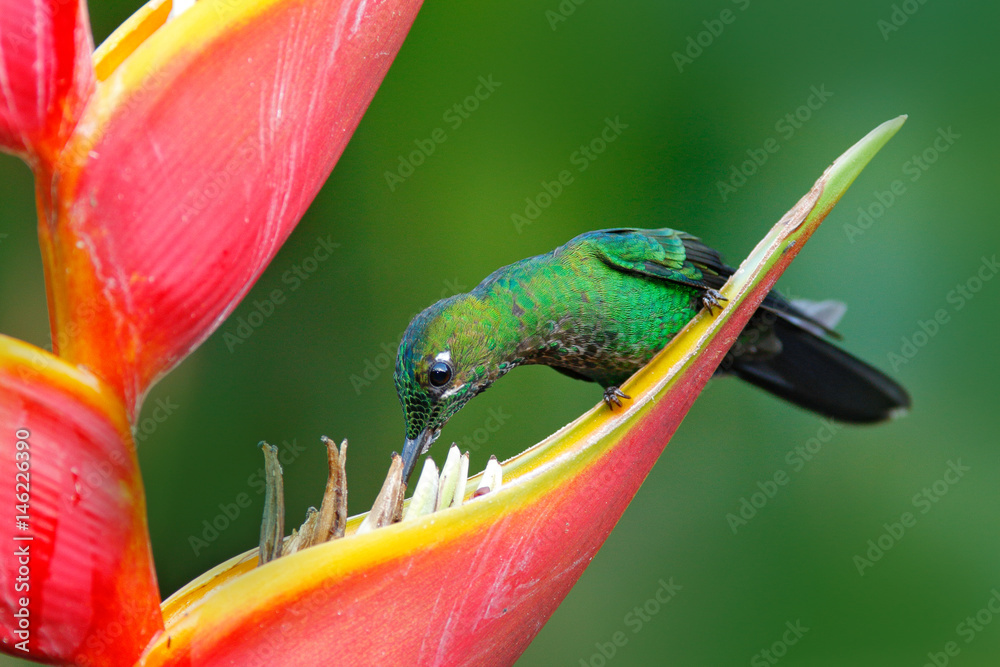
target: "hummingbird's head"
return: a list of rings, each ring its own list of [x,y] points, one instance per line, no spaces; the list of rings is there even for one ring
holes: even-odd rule
[[[437,438],[446,422],[473,397],[487,388],[497,376],[496,346],[493,339],[489,315],[483,302],[469,294],[461,294],[439,301],[416,316],[407,328],[399,346],[394,377],[397,393],[403,410],[406,430],[403,450],[404,480],[408,479],[418,456],[426,451]]]

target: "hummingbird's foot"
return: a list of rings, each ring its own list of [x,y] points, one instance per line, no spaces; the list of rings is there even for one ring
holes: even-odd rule
[[[615,386],[612,386],[605,389],[603,399],[609,409],[614,410],[614,404],[622,408],[622,403],[620,399],[630,399],[631,397],[621,391],[619,387]]]
[[[708,309],[710,314],[714,314],[714,309],[717,307],[721,309],[724,307],[721,302],[729,300],[726,297],[722,296],[720,292],[714,289],[706,289],[701,296],[704,307]]]

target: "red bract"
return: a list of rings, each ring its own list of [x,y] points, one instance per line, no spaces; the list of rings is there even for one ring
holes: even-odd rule
[[[163,627],[147,529],[143,488],[128,424],[121,402],[109,388],[88,373],[31,346],[0,335],[0,423],[4,427],[0,477],[19,486],[0,505],[0,522],[9,541],[4,546],[4,567],[0,568],[0,637],[7,652],[52,660],[73,660],[85,665],[128,665],[156,632]]]
[[[58,2],[42,0],[0,0],[0,149],[20,155],[37,168],[50,163],[69,135],[93,87],[94,75],[91,54],[93,47],[83,0]]]

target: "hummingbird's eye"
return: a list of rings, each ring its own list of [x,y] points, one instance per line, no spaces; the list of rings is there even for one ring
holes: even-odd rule
[[[429,380],[432,386],[439,387],[443,386],[451,380],[452,376],[452,370],[449,364],[442,361],[438,361],[431,366],[428,373]]]

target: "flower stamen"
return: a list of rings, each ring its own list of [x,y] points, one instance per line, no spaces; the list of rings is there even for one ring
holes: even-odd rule
[[[411,520],[434,512],[438,501],[440,481],[437,467],[429,456],[425,462],[412,497],[403,517],[403,521]]]
[[[460,506],[463,502],[468,475],[469,453],[461,454],[458,448],[453,442],[441,471],[437,502],[434,511]]]
[[[483,474],[479,485],[473,497],[476,498],[489,493],[499,490],[502,484],[502,472],[501,467],[495,456],[491,455]]]
[[[338,446],[324,435],[321,439],[327,449],[328,477],[320,510],[310,507],[300,528],[294,529],[288,538],[283,537],[285,515],[282,472],[277,448],[265,442],[259,443],[265,457],[265,507],[261,530],[259,557],[260,565],[309,547],[344,537],[347,522],[346,439]],[[427,458],[409,503],[404,510],[404,495],[407,489],[402,477],[403,462],[401,456],[394,452],[387,476],[371,510],[357,529],[356,534],[361,535],[391,524],[419,518],[441,510],[460,506],[464,503],[468,484],[470,457],[469,452],[462,453],[453,442],[440,473],[432,458]],[[491,456],[473,498],[498,490],[502,482],[502,470],[495,456]]]

